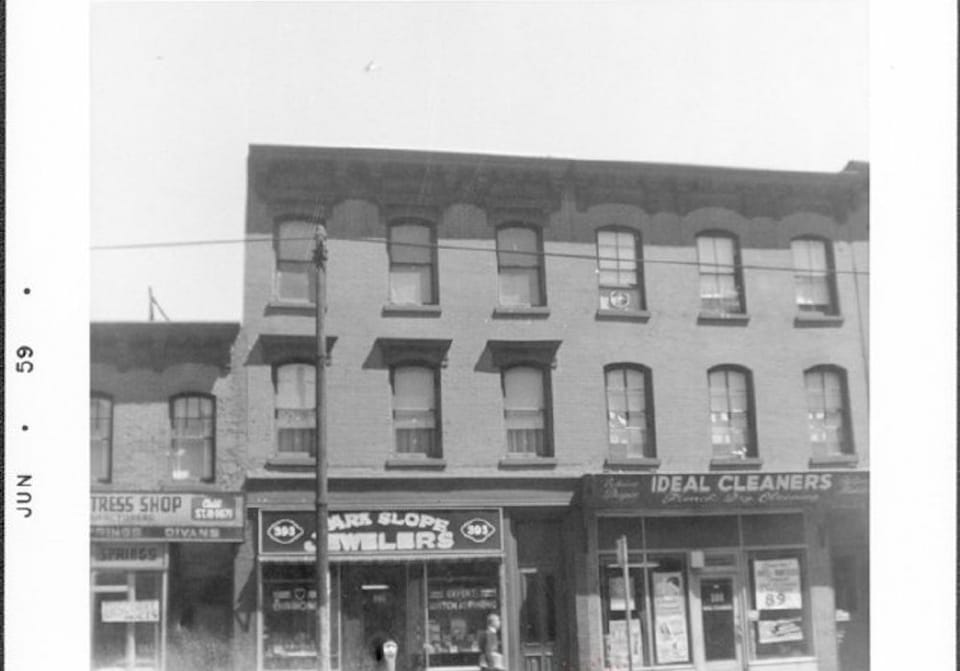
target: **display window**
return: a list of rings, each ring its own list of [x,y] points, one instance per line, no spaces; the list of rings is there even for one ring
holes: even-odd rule
[[[809,598],[805,592],[803,554],[799,551],[766,551],[749,553],[749,601],[757,616],[750,628],[752,649],[757,659],[803,656],[811,654],[811,635]]]
[[[497,563],[476,561],[439,564],[428,564],[427,569],[427,647],[430,666],[476,668],[484,641],[487,616],[491,613],[500,613],[500,605]]]
[[[98,571],[93,574],[92,617],[92,668],[96,671],[160,670],[162,665],[163,571]]]

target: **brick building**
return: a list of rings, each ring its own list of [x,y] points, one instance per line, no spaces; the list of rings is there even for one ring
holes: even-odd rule
[[[721,671],[762,665],[792,670],[866,670],[869,613],[866,505],[869,458],[867,371],[868,171],[861,163],[830,174],[392,151],[253,146],[249,156],[243,315],[216,410],[226,414],[229,463],[212,467],[247,510],[242,542],[232,544],[232,669],[310,669],[314,662],[313,383],[315,301],[311,255],[315,225],[322,216],[328,235],[326,332],[330,358],[326,369],[330,474],[331,630],[335,669],[377,670],[382,641],[396,640],[400,670],[476,668],[486,615],[501,614],[500,644],[509,669],[549,671],[660,666]]]

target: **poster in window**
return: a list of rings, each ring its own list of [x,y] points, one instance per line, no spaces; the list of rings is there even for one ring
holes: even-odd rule
[[[798,617],[778,619],[774,620],[761,620],[757,622],[758,639],[758,643],[763,644],[772,644],[791,641],[803,641],[803,636],[802,617]]]
[[[798,610],[802,608],[802,601],[799,559],[795,558],[783,558],[785,559],[754,560],[754,574],[756,606],[758,610]]]
[[[627,610],[627,600],[625,580],[623,576],[610,576],[608,582],[610,610],[621,612]],[[631,594],[629,606],[630,610],[635,610],[636,606],[632,595]]]
[[[627,632],[627,620],[610,620],[609,629],[607,656],[607,668],[613,671],[627,671],[629,667]],[[640,620],[631,618],[629,622],[630,643],[633,653],[634,666],[641,666],[643,658],[643,647]]]
[[[681,572],[653,572],[654,607],[655,619],[654,624],[657,660],[660,663],[689,662],[686,608],[686,603]]]

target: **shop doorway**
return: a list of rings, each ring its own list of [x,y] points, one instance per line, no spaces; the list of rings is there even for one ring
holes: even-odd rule
[[[407,565],[357,565],[343,568],[341,600],[344,643],[343,650],[344,668],[360,671],[377,671],[384,668],[383,645],[388,639],[398,643],[397,671],[408,671],[410,651],[407,640],[406,616],[408,588]]]
[[[699,615],[703,639],[704,668],[708,671],[741,671],[745,670],[741,619],[738,598],[740,591],[738,578],[732,573],[701,575],[698,581]]]
[[[160,671],[163,667],[163,612],[164,573],[159,571],[104,571],[94,573],[92,603],[92,670],[97,671]]]

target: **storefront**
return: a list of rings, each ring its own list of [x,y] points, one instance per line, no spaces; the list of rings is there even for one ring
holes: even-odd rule
[[[503,615],[505,584],[502,510],[489,509],[393,509],[337,511],[329,515],[331,634],[332,668],[366,671],[379,668],[383,642],[393,639],[398,647],[396,668],[400,671],[428,669],[477,669],[486,617],[491,613]],[[260,509],[258,516],[257,580],[258,584],[258,669],[308,669],[316,667],[316,593],[315,582],[316,524],[314,511]]]
[[[600,622],[581,622],[596,632],[600,650],[594,651],[606,669],[686,668],[708,671],[734,671],[774,665],[779,669],[830,671],[838,668],[837,621],[844,617],[836,604],[836,593],[848,586],[835,584],[828,522],[834,510],[843,509],[866,520],[867,474],[859,472],[750,474],[728,473],[659,475],[619,474],[588,476],[585,481],[586,523],[593,526],[591,549],[598,580]]]
[[[243,495],[234,493],[100,492],[91,494],[91,592],[92,670],[101,671],[187,669],[213,660],[208,658],[228,654],[232,591],[231,576],[234,547],[243,540]],[[188,649],[192,638],[208,641],[222,639],[224,645],[206,643],[203,655]]]

